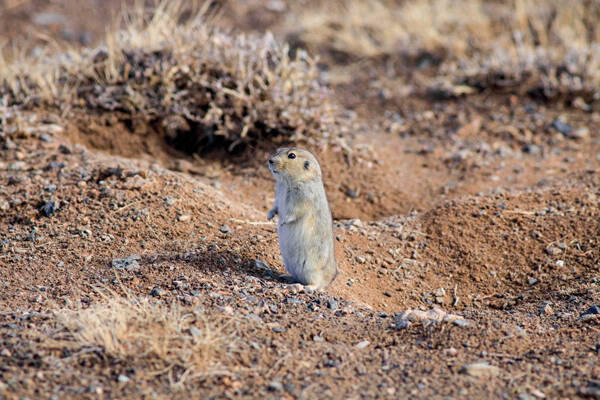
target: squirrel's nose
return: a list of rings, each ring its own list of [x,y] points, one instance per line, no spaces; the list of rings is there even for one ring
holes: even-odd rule
[[[269,164],[273,164],[274,163],[273,159],[269,159],[268,162]]]

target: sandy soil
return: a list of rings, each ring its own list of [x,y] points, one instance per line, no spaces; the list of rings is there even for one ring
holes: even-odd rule
[[[21,128],[0,140],[0,398],[382,398],[600,398],[599,329],[600,267],[600,158],[599,113],[492,91],[471,96],[442,100],[414,94],[384,96],[369,83],[379,67],[369,65],[350,82],[334,85],[334,96],[370,129],[357,133],[357,143],[371,150],[369,158],[349,159],[340,152],[314,150],[320,160],[334,218],[339,278],[322,293],[300,293],[277,278],[283,271],[275,225],[265,220],[274,195],[274,183],[265,165],[268,153],[283,143],[264,143],[237,156],[216,152],[195,158],[167,145],[151,127],[136,130],[94,114],[68,121],[50,117],[44,110],[33,110],[20,117]],[[101,302],[107,289],[212,313],[232,316],[236,349],[220,361],[227,373],[206,375],[177,386],[178,373],[150,375],[153,367],[133,359],[113,357],[101,350],[66,345],[60,340],[69,335],[54,319],[53,310]],[[50,1],[11,8],[10,20],[31,22],[32,8],[66,14],[73,30],[89,29],[94,41],[101,25],[87,25],[85,14],[72,15]],[[465,317],[465,322],[404,321],[399,314],[408,309],[429,310],[435,307]],[[270,22],[278,13],[270,10],[239,18],[239,29],[251,30],[258,15]],[[587,134],[567,136],[552,125],[560,117],[576,129],[588,127]],[[117,269],[113,259],[139,255],[135,268]],[[410,77],[400,74],[387,84],[391,88]]]

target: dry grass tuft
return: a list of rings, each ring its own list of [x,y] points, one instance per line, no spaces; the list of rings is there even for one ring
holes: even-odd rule
[[[307,137],[309,141],[327,143],[342,130],[338,108],[330,102],[328,90],[320,82],[314,60],[301,50],[292,59],[287,45],[279,43],[272,35],[257,36],[231,35],[215,28],[208,17],[207,6],[190,11],[185,1],[161,1],[150,14],[141,4],[123,16],[124,28],[111,30],[103,47],[51,55],[36,61],[22,57],[12,62],[0,61],[0,98],[6,104],[37,105],[41,103],[60,108],[63,114],[82,112],[111,112],[127,122],[144,122],[156,128],[170,141],[191,152],[198,151],[213,144],[226,145],[229,151],[241,144],[256,142],[268,137],[281,136],[293,140]]]
[[[59,311],[55,314],[57,321],[70,335],[60,340],[59,344],[79,348],[99,348],[106,355],[140,366],[152,376],[167,376],[172,385],[178,385],[211,375],[226,375],[228,372],[220,362],[224,361],[235,345],[231,320],[223,316],[207,315],[200,311],[187,311],[176,305],[167,306],[144,299],[135,298],[131,296],[121,297],[114,293],[110,293],[110,298],[106,296],[103,303],[95,304],[87,308]]]

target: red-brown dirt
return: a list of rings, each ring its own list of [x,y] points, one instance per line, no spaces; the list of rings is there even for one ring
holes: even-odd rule
[[[600,302],[600,157],[599,113],[490,91],[466,97],[441,100],[419,95],[386,98],[368,84],[373,72],[365,71],[348,84],[334,86],[333,96],[369,129],[356,133],[355,145],[369,149],[369,156],[349,157],[341,151],[312,148],[320,161],[333,216],[340,276],[322,293],[298,293],[278,277],[283,271],[275,225],[265,220],[274,197],[274,183],[264,163],[270,152],[287,141],[260,143],[235,156],[220,150],[193,157],[169,146],[151,125],[129,126],[113,116],[90,113],[68,120],[56,119],[43,109],[23,112],[18,129],[0,137],[0,398],[495,398],[600,398],[599,321],[597,314],[582,315]],[[206,375],[177,386],[182,371],[152,375],[153,366],[111,356],[101,348],[69,346],[59,341],[70,336],[52,317],[54,310],[99,303],[106,288],[196,310],[233,316],[237,350],[221,361],[226,374]],[[428,310],[435,306],[466,317],[468,324],[414,322],[404,327],[396,314],[408,309]],[[224,24],[239,17],[240,29],[251,31],[258,21],[277,19],[278,11],[257,9],[248,17],[229,15]],[[580,137],[566,137],[551,126],[558,116],[590,132]],[[21,12],[4,13],[0,20],[30,21],[30,10],[53,6],[48,2],[27,2]],[[115,270],[112,259],[139,255],[138,269]],[[74,29],[102,30],[82,15],[68,15]],[[499,368],[469,375],[463,366],[483,361]],[[42,207],[51,200],[55,209],[45,215]]]

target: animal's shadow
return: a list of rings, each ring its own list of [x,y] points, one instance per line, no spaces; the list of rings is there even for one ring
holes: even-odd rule
[[[212,275],[225,277],[236,276],[242,278],[250,276],[256,278],[265,283],[284,283],[286,284],[293,283],[286,277],[282,275],[286,272],[278,269],[260,258],[254,258],[241,254],[235,254],[226,250],[216,249],[214,245],[210,245],[205,248],[201,247],[190,251],[178,253],[159,253],[152,255],[143,256],[139,261],[140,266],[144,269],[160,268],[164,273],[165,278],[169,277],[173,279],[177,279],[177,275],[181,275],[182,271],[170,271],[167,264],[182,265],[185,269],[194,270],[200,270],[205,273],[208,272]]]

